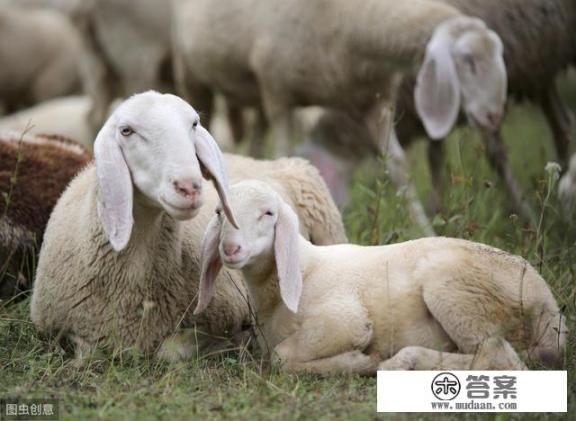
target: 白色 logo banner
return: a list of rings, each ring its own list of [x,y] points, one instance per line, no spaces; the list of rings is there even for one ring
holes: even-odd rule
[[[377,379],[377,412],[567,412],[567,371],[379,371]]]

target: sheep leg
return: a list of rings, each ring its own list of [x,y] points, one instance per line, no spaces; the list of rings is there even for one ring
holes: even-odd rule
[[[233,141],[236,146],[241,143],[245,136],[245,126],[243,116],[243,112],[242,107],[226,102],[226,113],[232,135]]]
[[[160,346],[156,353],[156,357],[162,360],[170,362],[174,362],[186,360],[198,356],[232,349],[233,345],[230,340],[230,338],[211,335],[204,332],[204,330],[198,327],[182,329],[166,338]]]
[[[264,158],[264,154],[265,134],[268,128],[266,116],[264,112],[261,107],[258,107],[257,113],[252,135],[251,134],[249,149],[249,155],[255,158]]]
[[[408,166],[405,154],[400,144],[396,135],[395,130],[392,129],[387,135],[388,139],[381,143],[385,147],[384,151],[388,170],[392,179],[400,189],[404,190],[406,199],[408,203],[410,214],[412,218],[419,226],[423,233],[427,236],[435,236],[434,230],[418,197],[415,187],[409,180],[407,167]]]
[[[377,370],[523,370],[528,369],[510,344],[502,338],[495,337],[488,339],[481,344],[475,353],[463,354],[443,352],[418,346],[405,347],[392,357],[380,363]]]
[[[499,175],[504,181],[512,202],[513,211],[518,214],[534,225],[536,218],[531,208],[524,202],[521,191],[508,163],[508,158],[505,146],[503,143],[499,132],[497,133],[482,133],[482,137],[487,151],[489,162]]]
[[[346,352],[330,357],[304,362],[298,362],[288,361],[283,364],[282,368],[287,371],[292,372],[305,372],[325,375],[342,373],[351,374],[370,375],[376,373],[379,360],[377,356],[365,354],[358,350]]]
[[[445,155],[444,152],[444,142],[431,140],[428,144],[428,159],[432,183],[432,191],[430,199],[430,204],[432,212],[435,214],[442,210],[443,175],[442,173]]]
[[[570,111],[562,101],[558,93],[556,85],[553,82],[539,102],[546,118],[553,134],[557,156],[564,172],[568,168],[569,150],[571,142],[572,124],[572,117]]]
[[[367,347],[371,340],[373,332],[372,325],[360,303],[347,297],[327,297],[325,305],[320,306],[305,320],[297,331],[285,339],[274,348],[275,355],[283,367],[289,370],[308,370],[322,372],[348,367],[352,370],[365,370],[370,359],[370,357],[359,352]],[[372,364],[375,370],[376,364]]]

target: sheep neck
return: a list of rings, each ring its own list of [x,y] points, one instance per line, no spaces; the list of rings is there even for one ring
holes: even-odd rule
[[[242,269],[249,291],[255,305],[255,310],[261,322],[265,323],[269,316],[276,310],[278,306],[285,306],[281,298],[276,263],[272,253],[265,257]],[[318,247],[313,245],[303,237],[299,236],[298,250],[299,252],[299,268],[302,274],[303,284],[306,283],[307,274],[311,271],[315,257],[315,253]]]

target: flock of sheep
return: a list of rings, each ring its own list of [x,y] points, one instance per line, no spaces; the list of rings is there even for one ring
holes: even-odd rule
[[[467,124],[481,131],[490,163],[503,179],[514,209],[529,222],[534,218],[510,169],[499,132],[508,94],[539,104],[551,128],[560,164],[566,169],[559,190],[567,219],[576,215],[576,156],[570,160],[571,115],[557,93],[555,77],[576,62],[576,0],[362,0],[225,1],[221,0],[0,0],[0,111],[10,115],[0,118],[0,185],[4,201],[0,221],[0,298],[31,287],[22,269],[38,253],[31,304],[31,320],[42,334],[71,342],[80,361],[97,349],[134,349],[172,362],[215,349],[244,345],[253,330],[263,355],[275,358],[286,371],[371,374],[380,369],[526,369],[528,364],[562,368],[567,331],[563,316],[546,282],[525,259],[478,243],[437,237],[412,184],[403,146],[418,134],[427,135],[435,206],[441,206],[443,139],[457,124]],[[391,177],[406,194],[409,214],[428,238],[398,244],[369,247],[349,245],[334,196],[342,200],[351,164],[338,171],[339,163],[382,154]],[[210,132],[217,115],[216,97],[224,99],[226,120],[234,144],[248,138],[251,157],[223,153]],[[296,109],[305,106],[322,107],[304,145],[293,145],[301,119]],[[269,130],[277,160],[262,160],[264,140]],[[296,149],[309,160],[289,157]]]

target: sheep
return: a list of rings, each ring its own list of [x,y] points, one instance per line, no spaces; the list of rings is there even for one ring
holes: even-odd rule
[[[526,260],[486,245],[458,239],[432,237],[384,246],[362,246],[346,244],[329,246],[315,246],[298,234],[298,220],[291,208],[266,183],[256,180],[245,180],[230,187],[230,201],[240,229],[223,220],[221,206],[217,209],[205,232],[202,248],[200,290],[195,314],[201,314],[209,303],[219,282],[216,278],[222,265],[229,269],[241,270],[254,303],[260,343],[264,351],[273,350],[285,370],[310,371],[322,374],[341,372],[369,374],[379,369],[465,369],[473,365],[479,369],[520,369],[525,367],[511,347],[520,349],[526,358],[556,366],[563,364],[566,328],[557,304],[546,282]],[[474,365],[474,354],[479,347],[496,350],[507,357],[501,361],[483,357],[487,367]]]
[[[572,0],[507,0],[496,3],[479,0],[435,0],[454,7],[463,13],[480,18],[499,35],[504,45],[504,58],[507,68],[509,93],[513,98],[529,100],[541,108],[551,130],[559,162],[565,168],[568,161],[572,130],[570,112],[559,96],[556,84],[557,76],[571,65],[576,63],[576,3]],[[505,147],[498,132],[492,133],[484,132],[482,138],[485,144],[490,164],[502,178],[509,193],[513,210],[528,220],[533,219],[532,210],[523,202],[523,194],[509,166]],[[397,106],[398,113],[397,132],[404,143],[427,133],[418,118],[412,94],[415,82],[414,78],[405,78]],[[440,208],[440,195],[442,183],[443,143],[431,141],[429,145],[429,160],[434,190],[433,199],[434,208]]]
[[[346,241],[340,215],[319,175],[311,165],[299,159],[262,162],[226,154],[222,164],[216,142],[199,123],[196,111],[181,99],[172,95],[150,92],[133,96],[118,107],[101,130],[95,142],[95,165],[90,165],[73,180],[58,202],[50,218],[40,254],[31,305],[31,319],[41,333],[69,339],[75,345],[77,358],[81,361],[96,348],[113,349],[133,348],[145,354],[171,360],[185,358],[216,343],[220,337],[233,338],[250,321],[243,279],[225,272],[214,303],[202,317],[193,317],[191,308],[197,292],[201,237],[218,195],[225,199],[227,186],[224,167],[234,179],[260,174],[263,179],[274,183],[280,194],[290,201],[302,219],[302,233],[316,243],[325,244]],[[200,185],[200,173],[217,180],[217,188]]]
[[[180,94],[208,109],[212,90],[222,92],[231,104],[259,107],[260,103],[277,133],[278,150],[286,154],[290,130],[290,110],[296,106],[319,105],[343,110],[369,126],[373,141],[387,154],[391,175],[406,191],[412,216],[429,236],[434,233],[413,188],[408,182],[405,156],[393,131],[381,130],[383,119],[390,115],[389,107],[393,104],[401,74],[419,66],[419,81],[415,93],[419,115],[431,137],[440,138],[450,132],[461,106],[474,124],[490,130],[497,130],[506,100],[506,76],[501,41],[481,20],[463,15],[457,9],[429,0],[415,0],[408,3],[391,0],[368,0],[358,4],[349,1],[303,0],[262,2],[251,0],[236,1],[232,10],[228,2],[208,0],[177,0],[173,9],[175,71]]]
[[[84,65],[89,71],[82,73],[87,93],[94,103],[89,115],[89,121],[94,134],[106,119],[108,110],[116,97],[124,97],[150,88],[164,92],[174,92],[171,49],[171,2],[152,0],[92,0],[77,11],[76,22],[82,36],[85,50]],[[204,112],[200,107],[199,112]]]
[[[478,0],[436,0],[457,8],[463,13],[480,18],[501,37],[504,47],[504,58],[507,65],[509,94],[514,98],[530,100],[542,109],[552,131],[559,162],[566,169],[571,133],[570,111],[561,100],[556,87],[556,77],[572,63],[576,63],[576,3],[571,0],[528,0],[520,2],[508,0],[497,3]],[[341,114],[330,111],[320,120],[314,131],[307,149],[316,150],[315,155],[323,155],[322,166],[329,170],[339,164],[338,152],[349,139],[345,139],[341,134],[358,126],[357,122]],[[528,220],[532,217],[532,210],[524,203],[522,192],[507,162],[507,154],[499,134],[483,133],[482,139],[485,143],[490,164],[502,178],[509,193],[513,210]],[[427,133],[419,120],[413,96],[415,77],[407,77],[402,83],[397,103],[397,133],[404,146]],[[444,155],[442,142],[430,141],[428,157],[430,166],[433,191],[431,203],[434,211],[441,209],[441,194],[443,183],[443,167]],[[353,139],[357,144],[372,145],[370,136],[359,131]],[[374,155],[365,147],[356,149],[351,156],[355,159]],[[345,176],[340,184],[332,186],[335,191],[342,191],[348,180]],[[315,159],[314,155],[303,154],[304,157]],[[322,140],[329,135],[328,141]]]
[[[558,194],[561,205],[563,218],[570,224],[574,224],[576,213],[576,153],[571,158],[567,172],[564,174],[559,183]]]
[[[53,207],[70,180],[78,172],[90,161],[90,154],[86,149],[76,142],[61,136],[35,135],[19,132],[0,131],[0,190],[2,194],[0,201],[0,300],[11,298],[30,288],[30,281],[27,263],[33,259],[42,242],[45,227]]]
[[[0,130],[9,130],[22,131],[27,130],[27,133],[43,134],[50,133],[56,133],[75,140],[91,150],[93,146],[93,142],[92,129],[88,122],[88,116],[92,106],[92,103],[89,97],[80,95],[76,96],[70,96],[52,99],[40,103],[34,106],[0,118]]]
[[[3,64],[0,68],[0,100],[7,114],[27,106],[55,97],[76,93],[81,89],[80,62],[82,51],[82,44],[78,33],[70,21],[58,12],[47,10],[27,10],[0,5],[0,60]]]

